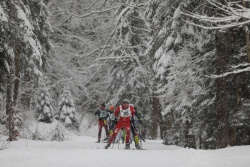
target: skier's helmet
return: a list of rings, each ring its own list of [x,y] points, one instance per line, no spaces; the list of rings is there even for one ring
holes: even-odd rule
[[[111,105],[109,109],[111,110],[109,111],[114,111],[115,107]]]
[[[129,103],[129,100],[128,99],[124,99],[123,102],[124,103]]]

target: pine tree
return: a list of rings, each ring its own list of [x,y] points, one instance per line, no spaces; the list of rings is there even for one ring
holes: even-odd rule
[[[29,20],[33,27],[33,32],[36,37],[36,38],[40,43],[42,49],[41,52],[41,56],[42,64],[39,65],[38,68],[41,72],[47,72],[48,64],[47,62],[48,60],[49,55],[51,55],[51,50],[53,46],[50,40],[51,34],[53,31],[48,19],[49,19],[50,14],[47,8],[44,0],[31,0],[33,1],[29,1],[28,5],[30,10],[30,13]],[[24,110],[30,110],[31,99],[34,95],[34,91],[31,90],[38,84],[36,81],[39,76],[35,75],[31,72],[29,68],[22,68],[21,72],[22,74],[22,80],[26,82],[21,83],[21,87],[20,106]],[[26,61],[21,61],[20,64],[26,64]]]
[[[42,49],[41,43],[35,34],[34,27],[31,17],[30,7],[29,1],[19,0],[21,1],[11,0],[4,0],[0,2],[0,27],[1,31],[0,44],[0,53],[3,58],[4,66],[7,69],[4,75],[6,78],[6,114],[10,114],[9,117],[9,123],[12,124],[13,114],[13,107],[16,107],[18,103],[18,99],[20,83],[21,73],[22,72],[26,71],[31,74],[37,76],[41,75],[39,68],[42,64]],[[12,132],[13,130],[13,126],[9,125],[10,129],[9,130],[9,141],[13,140]]]
[[[37,121],[45,122],[47,123],[51,123],[53,121],[54,113],[54,111],[51,102],[50,94],[48,88],[47,89],[44,82],[40,77],[40,87],[38,96],[36,102],[36,113],[35,117],[37,118]]]
[[[211,63],[211,60],[206,62],[208,55],[213,55],[211,44],[213,41],[213,37],[209,31],[198,28],[183,21],[182,9],[187,10],[191,10],[200,3],[198,0],[196,4],[189,1],[159,1],[155,0],[150,3],[147,16],[151,21],[150,23],[154,33],[151,34],[151,39],[149,43],[150,47],[148,47],[147,54],[156,58],[154,69],[156,72],[155,80],[157,80],[156,86],[157,88],[156,93],[162,98],[160,98],[162,109],[161,125],[167,124],[165,142],[184,146],[188,139],[188,135],[193,135],[197,139],[199,134],[205,132],[197,124],[201,125],[205,119],[201,107],[202,103],[210,100],[215,96],[211,96],[209,89],[204,89],[204,85],[211,86],[211,80],[200,76],[203,75],[206,68],[202,64]],[[205,107],[203,103],[202,109],[207,110],[211,110],[211,105]],[[202,116],[197,119],[194,115]],[[202,122],[198,120],[202,118]],[[173,6],[170,9],[169,6]],[[204,58],[201,56],[205,55]]]
[[[60,120],[66,124],[67,125],[77,125],[76,114],[76,110],[74,104],[73,97],[72,99],[71,92],[69,86],[67,87],[65,87],[61,95],[59,103],[59,107],[58,112],[56,118]]]

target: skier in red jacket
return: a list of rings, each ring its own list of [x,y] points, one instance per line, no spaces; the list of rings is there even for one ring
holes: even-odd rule
[[[125,149],[130,149],[130,145],[129,141],[130,137],[130,121],[134,116],[135,113],[133,105],[129,104],[129,101],[126,99],[124,99],[123,102],[123,104],[117,107],[115,111],[115,117],[117,118],[119,114],[120,116],[120,117],[116,126],[114,132],[110,138],[108,143],[105,147],[105,149],[107,149],[111,146],[110,145],[121,128],[124,127],[124,128],[126,132],[126,144]]]

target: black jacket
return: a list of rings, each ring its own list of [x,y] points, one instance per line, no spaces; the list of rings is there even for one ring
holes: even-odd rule
[[[97,110],[94,114],[94,115],[98,115],[100,121],[101,120],[106,120],[108,118],[109,114],[108,115],[108,110],[104,109],[106,110]]]

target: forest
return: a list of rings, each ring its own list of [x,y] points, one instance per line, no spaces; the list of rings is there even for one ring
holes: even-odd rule
[[[99,107],[100,103],[117,106],[121,104],[123,99],[127,99],[143,113],[143,122],[146,138],[150,140],[163,139],[165,145],[174,145],[199,149],[217,149],[229,146],[250,145],[250,68],[250,38],[249,34],[250,12],[250,1],[244,0],[75,0],[0,0],[0,134],[8,136],[8,140],[12,141],[24,138],[35,140],[63,140],[63,128],[79,133],[81,125],[86,118],[92,119],[93,114]],[[46,124],[56,123],[55,129],[45,137],[39,135],[38,128],[32,131],[30,127],[42,122]]]

